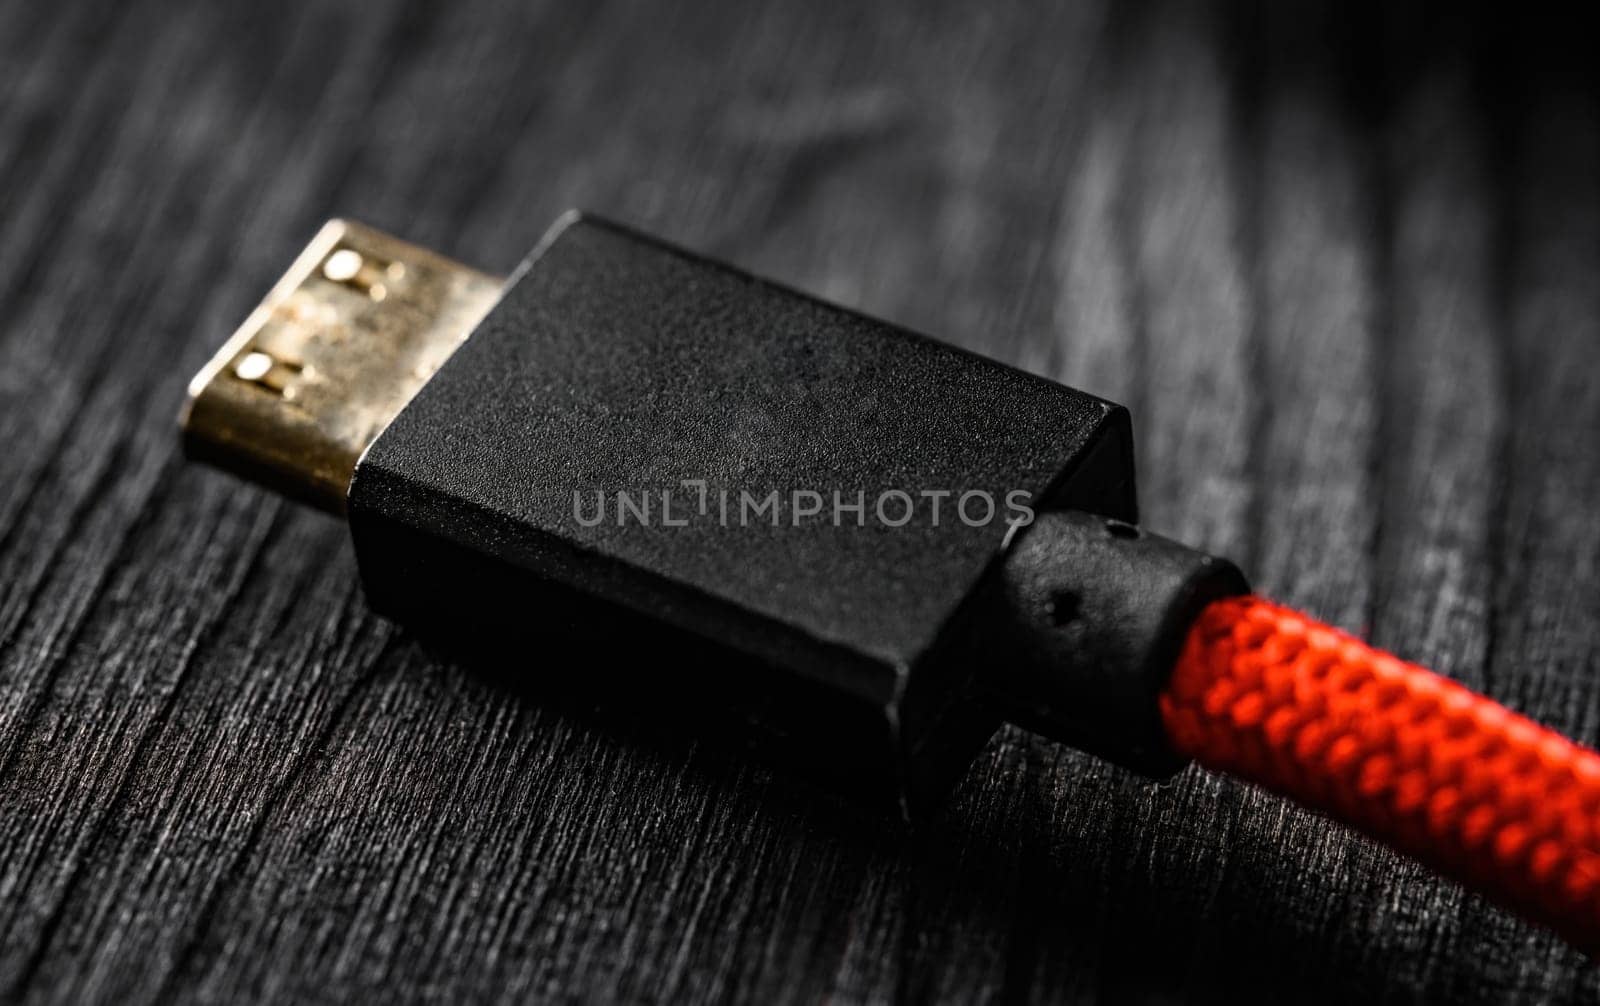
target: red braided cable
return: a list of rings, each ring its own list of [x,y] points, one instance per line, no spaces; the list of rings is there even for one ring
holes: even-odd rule
[[[1346,822],[1551,928],[1581,948],[1600,949],[1600,755],[1417,665],[1409,664],[1298,613],[1254,596],[1213,602],[1194,624],[1160,704],[1166,730],[1176,749],[1210,768],[1259,784]]]

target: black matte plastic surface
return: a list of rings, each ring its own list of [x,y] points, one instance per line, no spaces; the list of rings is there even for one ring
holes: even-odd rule
[[[1134,519],[1126,413],[1109,403],[828,305],[591,218],[572,217],[557,226],[477,331],[373,445],[356,472],[348,511],[364,579],[375,607],[430,635],[493,650],[498,663],[551,683],[603,674],[607,681],[643,682],[647,694],[728,706],[736,719],[832,775],[896,796],[940,788],[952,747],[978,744],[995,723],[965,691],[973,667],[948,645],[1003,549],[1008,524],[931,520],[926,506],[903,528],[815,520],[738,525],[691,513],[687,526],[608,521],[586,528],[574,516],[574,494],[677,490],[674,517],[683,520],[683,480],[705,480],[711,493],[863,492],[940,490],[1027,491],[1036,506],[1069,505]]]
[[[1217,599],[1249,592],[1247,581],[1234,564],[1117,520],[1078,511],[1042,513],[1008,553],[995,590],[984,593],[978,617],[984,636],[973,641],[975,653],[987,657],[993,670],[992,686],[1009,719],[1051,737],[1150,775],[1161,776],[1177,770],[1185,761],[1170,750],[1159,719],[1158,694],[1164,688],[1188,630],[1204,606]]]

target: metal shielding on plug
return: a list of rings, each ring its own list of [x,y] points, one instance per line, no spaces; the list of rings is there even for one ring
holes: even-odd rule
[[[342,516],[352,475],[364,451],[475,328],[500,296],[503,280],[354,222],[334,220],[325,225],[261,304],[191,382],[181,420],[185,454]]]

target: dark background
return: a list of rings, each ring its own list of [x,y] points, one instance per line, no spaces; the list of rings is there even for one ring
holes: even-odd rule
[[[1134,408],[1147,524],[1240,560],[1264,590],[1434,666],[1592,745],[1600,732],[1600,364],[1600,126],[1589,34],[1514,4],[1483,11],[1337,4],[1076,4],[215,2],[0,2],[0,998],[727,998],[819,1000],[1317,997],[1594,1000],[1600,975],[1573,951],[1369,843],[1275,799],[1192,771],[1161,788],[1010,729],[990,745],[935,828],[910,840],[816,800],[787,780],[687,744],[634,744],[472,679],[366,612],[342,526],[180,460],[174,420],[186,381],[328,215],[351,215],[495,271],[508,271],[561,209],[584,205],[817,293],[1119,400]],[[530,672],[583,673],[550,655],[528,654]]]

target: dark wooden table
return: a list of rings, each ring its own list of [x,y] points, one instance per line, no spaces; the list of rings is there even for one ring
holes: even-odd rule
[[[174,421],[185,382],[327,215],[351,215],[494,270],[509,270],[562,208],[586,205],[806,289],[1125,402],[1135,411],[1146,522],[1242,561],[1262,588],[1460,679],[1591,744],[1600,733],[1600,120],[1585,34],[1508,9],[1438,22],[1372,5],[851,3],[169,2],[0,2],[0,999],[138,1001],[178,999],[1097,999],[1282,997],[1595,1000],[1600,972],[1553,939],[1316,816],[1193,770],[1161,788],[1010,729],[993,742],[934,829],[910,838],[827,806],[784,779],[688,744],[639,744],[501,692],[428,654],[366,610],[341,526],[180,460]]]

